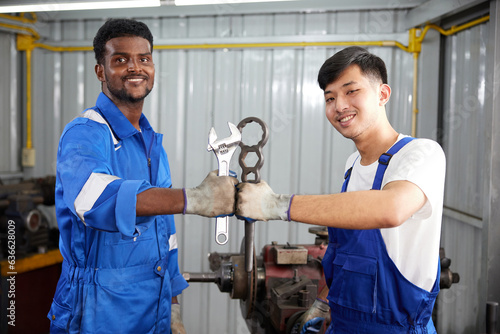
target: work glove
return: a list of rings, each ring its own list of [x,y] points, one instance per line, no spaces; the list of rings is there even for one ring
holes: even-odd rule
[[[234,213],[235,197],[236,190],[235,185],[239,182],[236,178],[229,176],[217,176],[217,170],[210,172],[201,184],[195,188],[183,189],[185,201],[184,210],[183,214],[194,214],[207,217],[212,217],[230,215]]]
[[[240,217],[263,221],[274,220],[281,220],[290,221],[290,216],[289,212],[292,199],[294,195],[275,194],[273,191],[265,181],[262,181],[258,183],[239,183],[237,187],[238,188],[236,210],[236,215]]]
[[[180,305],[178,304],[172,304],[171,307],[171,333],[174,334],[186,334],[186,333],[181,317]]]
[[[311,332],[315,332],[313,331],[318,329],[315,326],[321,322],[322,325],[325,321],[328,325],[330,322],[330,309],[328,303],[320,299],[316,299],[311,307],[306,312],[301,318],[302,318],[299,328],[300,329],[299,333],[303,334]],[[309,327],[315,328],[311,331],[308,331]]]

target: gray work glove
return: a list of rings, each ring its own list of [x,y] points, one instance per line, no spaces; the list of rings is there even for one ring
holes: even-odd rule
[[[213,217],[226,215],[230,215],[234,213],[235,197],[236,190],[235,185],[239,182],[235,177],[225,176],[217,176],[217,170],[210,172],[201,184],[195,188],[183,189],[185,201],[184,210],[183,214],[194,214],[207,217]]]
[[[171,307],[171,330],[172,334],[186,334],[186,331],[183,324],[181,316],[180,305],[178,304],[172,304]]]
[[[238,188],[236,210],[236,215],[242,217],[257,220],[267,221],[270,220],[281,220],[290,221],[290,217],[289,212],[292,199],[294,195],[289,195],[275,194],[273,191],[265,181],[262,181],[258,183],[239,183],[237,187]]]
[[[328,303],[320,299],[316,299],[313,304],[306,312],[301,318],[301,322],[299,328],[299,333],[307,333],[307,329],[303,327],[314,322],[314,319],[321,318],[325,320],[326,324],[330,324],[330,309]]]

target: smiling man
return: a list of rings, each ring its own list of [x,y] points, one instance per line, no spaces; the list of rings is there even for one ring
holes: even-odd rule
[[[142,111],[144,100],[153,88],[155,72],[153,57],[153,37],[147,26],[143,23],[132,20],[117,19],[107,21],[98,31],[94,40],[94,51],[97,62],[95,70],[98,79],[102,84],[102,90],[94,107],[88,109],[66,126],[60,140],[57,159],[56,210],[60,234],[60,250],[63,257],[62,271],[48,317],[51,321],[51,333],[185,333],[176,296],[188,286],[179,271],[176,234],[173,214],[181,213],[194,214],[210,217],[233,213],[236,178],[220,177],[211,172],[199,187],[188,189],[173,189],[167,156],[162,146],[162,135],[155,133]]]
[[[240,183],[239,188],[236,214],[259,220],[283,219],[328,227],[329,245],[323,260],[323,268],[329,290],[322,291],[302,322],[302,333],[306,332],[309,320],[328,317],[328,307],[331,312],[331,324],[327,332],[338,334],[436,333],[431,317],[433,306],[439,290],[439,249],[445,174],[445,156],[440,146],[432,140],[412,138],[399,133],[389,123],[385,107],[391,95],[385,64],[380,58],[359,47],[349,47],[335,54],[324,63],[318,74],[318,83],[324,92],[326,117],[337,131],[355,143],[357,150],[348,158],[345,168],[344,182],[341,193],[321,195],[276,195],[264,181],[258,184]]]

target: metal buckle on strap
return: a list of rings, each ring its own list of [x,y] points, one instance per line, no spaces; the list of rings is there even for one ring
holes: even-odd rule
[[[379,158],[378,163],[384,165],[388,165],[390,161],[393,156],[392,154],[387,153],[383,153]]]

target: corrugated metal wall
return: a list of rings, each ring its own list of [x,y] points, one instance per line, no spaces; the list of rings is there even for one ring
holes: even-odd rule
[[[261,176],[279,193],[326,193],[339,191],[345,159],[354,149],[352,143],[338,135],[324,118],[322,93],[316,82],[317,72],[324,60],[341,48],[308,47],[294,48],[191,50],[156,50],[154,54],[156,69],[156,86],[147,100],[144,112],[156,130],[164,134],[164,146],[169,156],[175,188],[197,186],[209,171],[216,168],[216,158],[206,150],[209,129],[214,125],[220,138],[229,134],[226,121],[237,123],[248,115],[264,119],[270,129],[270,139],[264,150],[265,161]],[[480,267],[481,249],[481,173],[467,173],[469,163],[478,171],[483,150],[478,132],[481,127],[481,100],[473,98],[485,93],[480,80],[484,74],[484,42],[488,26],[483,25],[447,39],[446,79],[452,85],[446,88],[446,146],[449,164],[446,199],[447,215],[443,225],[443,244],[453,261],[452,269],[462,275],[462,282],[440,295],[441,333],[475,333],[479,304]],[[266,42],[280,39],[296,41],[316,37],[331,40],[393,40],[407,34],[396,25],[404,11],[355,11],[303,14],[233,15],[151,19],[144,20],[152,30],[157,44],[230,39],[235,37],[239,41]],[[93,105],[100,88],[94,73],[95,61],[91,52],[52,52],[36,48],[33,55],[33,140],[37,155],[36,167],[25,171],[25,176],[42,176],[55,173],[57,142],[64,126],[84,109]],[[237,302],[221,293],[214,284],[193,283],[181,297],[183,315],[188,333],[248,333]],[[176,220],[179,239],[181,271],[209,272],[208,252],[238,252],[244,232],[242,223],[232,217],[228,245],[218,246],[214,241],[214,220],[192,216],[178,216]],[[410,134],[412,91],[412,56],[398,49],[389,47],[368,48],[386,61],[393,94],[388,107],[389,117],[395,128],[404,133]],[[11,98],[7,107],[1,94],[2,112],[1,116],[0,171],[18,171],[21,138],[19,97]],[[256,251],[269,242],[312,243],[314,238],[309,234],[307,225],[274,221],[256,224]],[[102,20],[48,22],[51,38],[47,43],[89,45]],[[1,59],[11,58],[11,71],[18,68],[12,35],[0,35]],[[0,93],[17,96],[16,85],[1,80]],[[421,110],[418,118],[438,118],[434,111]],[[6,122],[18,128],[18,132],[4,132]],[[427,85],[420,83],[421,96],[426,97]],[[256,132],[243,139],[255,140],[258,136]],[[240,171],[235,158],[231,169]],[[473,216],[463,224],[464,216]],[[20,74],[11,72],[14,79]]]
[[[7,179],[20,171],[20,162],[19,157],[21,146],[21,109],[19,103],[20,101],[18,93],[19,89],[19,74],[18,55],[15,44],[15,39],[12,34],[4,33],[0,33],[0,70],[8,80],[0,80],[0,175],[3,175],[2,179]]]
[[[489,159],[485,154],[487,142],[485,135],[486,121],[490,111],[485,108],[485,101],[492,97],[493,87],[488,85],[487,60],[489,22],[446,38],[444,47],[443,108],[444,115],[443,146],[447,156],[447,178],[445,190],[445,208],[442,233],[442,244],[448,257],[452,259],[452,270],[460,274],[460,283],[440,293],[438,304],[440,315],[439,328],[445,333],[477,333],[484,332],[485,303],[484,294],[486,283],[485,273],[488,258],[483,238],[487,226],[483,218],[483,209],[488,200],[483,197],[485,184],[484,171]]]

